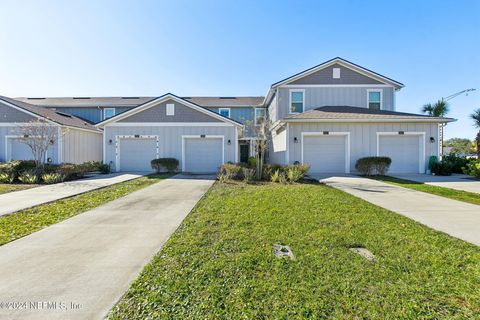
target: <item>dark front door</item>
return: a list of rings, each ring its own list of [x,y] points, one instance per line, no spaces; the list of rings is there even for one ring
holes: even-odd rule
[[[241,144],[240,147],[240,162],[245,163],[249,162],[248,161],[249,153],[249,145],[247,144]]]

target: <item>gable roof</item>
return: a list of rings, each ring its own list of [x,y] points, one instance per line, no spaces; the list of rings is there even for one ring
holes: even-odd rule
[[[356,64],[345,59],[338,57],[334,58],[313,67],[300,72],[296,74],[279,81],[271,85],[271,89],[272,88],[289,83],[303,77],[337,63],[343,66],[348,68],[379,81],[383,83],[393,85],[397,90],[405,86],[401,83],[385,76],[363,67]]]
[[[234,120],[219,114],[204,107],[196,104],[185,99],[179,97],[171,93],[167,93],[165,94],[138,106],[131,109],[125,112],[118,114],[99,123],[94,126],[99,127],[128,117],[132,115],[157,105],[167,100],[171,99],[177,102],[189,107],[193,109],[211,116],[224,122],[234,125],[238,126],[243,127],[243,124]]]
[[[301,113],[289,116],[282,121],[288,122],[316,122],[338,120],[342,122],[393,122],[397,121],[428,122],[444,123],[456,121],[454,118],[435,117],[426,115],[400,112],[383,110],[373,110],[361,107],[343,106],[324,106]]]
[[[0,101],[12,107],[12,106],[21,111],[31,114],[47,121],[53,123],[63,126],[82,129],[98,132],[100,132],[96,127],[82,119],[71,115],[59,112],[45,108],[33,105],[2,96],[0,96]]]
[[[31,97],[23,97],[15,98],[15,100],[39,106],[50,107],[131,107],[135,107],[155,99],[158,97],[146,96],[139,96],[135,97],[39,97],[35,98]],[[180,98],[204,107],[232,107],[255,106],[261,106],[264,98],[263,96],[246,96],[240,97],[232,96],[228,97],[216,96],[191,96]]]

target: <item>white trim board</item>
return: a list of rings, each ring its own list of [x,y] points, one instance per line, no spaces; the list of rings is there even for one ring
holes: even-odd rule
[[[304,85],[298,84],[285,84],[287,85],[282,85],[278,87],[281,88],[320,88],[337,87],[342,88],[346,87],[365,88],[394,88],[394,86],[392,85],[380,84],[343,84],[345,85],[337,84],[302,84]]]
[[[376,155],[380,157],[380,136],[419,136],[419,164],[418,173],[425,173],[426,145],[425,141],[426,137],[426,132],[410,132],[406,131],[402,134],[398,133],[401,131],[397,131],[393,132],[376,132],[376,140],[377,138],[376,147]]]
[[[142,140],[155,139],[156,141],[156,157],[158,160],[159,156],[159,136],[157,135],[137,135],[139,136],[133,135],[115,135],[115,170],[116,172],[120,172],[121,168],[120,163],[121,143],[121,139],[135,139]],[[104,148],[105,150],[105,146],[104,144]]]
[[[115,122],[117,123],[106,124],[105,127],[151,127],[200,127],[204,126],[207,127],[232,127],[233,125],[228,123],[220,122]]]
[[[222,166],[225,162],[225,136],[223,135],[203,135],[205,136],[199,135],[182,135],[182,150],[181,148],[182,153],[182,157],[181,162],[182,172],[186,171],[185,170],[185,139],[221,139],[222,141]],[[236,141],[237,145],[238,143],[238,139]]]
[[[333,132],[329,131],[327,135],[323,132],[301,132],[301,163],[304,164],[304,137],[307,136],[322,136],[326,137],[333,136],[345,136],[346,151],[345,154],[345,173],[350,173],[350,132]]]

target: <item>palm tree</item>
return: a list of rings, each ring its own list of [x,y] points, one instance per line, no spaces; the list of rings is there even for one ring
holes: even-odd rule
[[[476,146],[477,154],[480,158],[480,108],[477,108],[470,116],[472,120],[473,118],[474,122],[474,126],[477,128],[479,128],[479,132],[477,133],[476,140]]]
[[[442,98],[435,103],[434,104],[430,103],[424,105],[422,109],[422,112],[435,117],[444,117],[449,111],[449,105],[447,101]]]
[[[449,111],[449,106],[448,102],[444,99],[443,98],[434,103],[435,104],[429,103],[424,105],[422,109],[422,112],[435,117],[444,117]],[[440,155],[443,155],[443,129],[444,125],[443,123],[440,127],[440,137],[441,141],[440,148]]]

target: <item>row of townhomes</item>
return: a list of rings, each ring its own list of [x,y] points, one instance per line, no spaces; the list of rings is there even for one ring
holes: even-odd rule
[[[366,156],[389,156],[393,161],[389,172],[406,173],[425,173],[429,156],[439,156],[440,127],[454,119],[406,113],[397,110],[395,95],[404,85],[397,81],[338,57],[272,84],[265,96],[239,97],[180,97],[170,93],[157,97],[98,97],[46,98],[37,97],[15,98],[0,97],[0,162],[32,158],[31,153],[18,134],[18,127],[27,125],[36,119],[41,119],[58,128],[57,139],[52,140],[47,156],[50,163],[100,161],[110,165],[113,171],[151,171],[150,160],[157,158],[172,157],[180,160],[181,171],[195,173],[215,172],[225,162],[245,162],[254,152],[257,128],[267,118],[269,138],[268,162],[280,164],[306,163],[311,166],[310,173],[353,173],[356,160]]]

